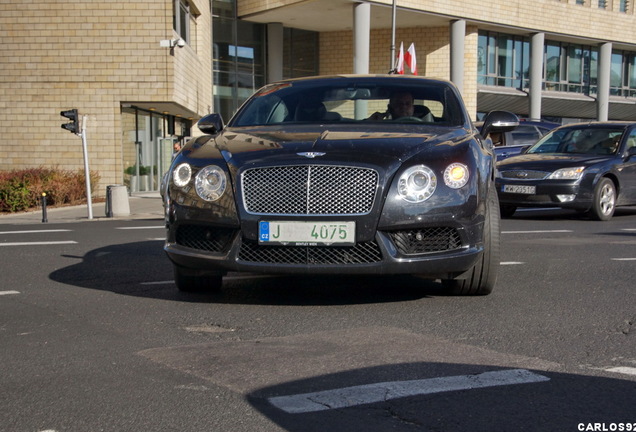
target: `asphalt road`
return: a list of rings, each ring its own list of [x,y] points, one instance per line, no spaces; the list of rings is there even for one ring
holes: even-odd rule
[[[437,282],[408,277],[362,278],[312,278],[228,274],[220,295],[187,295],[176,292],[171,266],[162,250],[162,220],[104,221],[32,225],[0,225],[0,432],[133,431],[383,431],[535,431],[636,430],[636,210],[621,210],[610,222],[594,222],[574,213],[549,210],[518,213],[513,219],[502,221],[502,265],[497,288],[490,296],[461,298],[443,295]]]

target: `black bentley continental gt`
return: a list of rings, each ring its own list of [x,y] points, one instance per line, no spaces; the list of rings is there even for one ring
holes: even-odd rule
[[[206,134],[190,141],[173,161],[163,192],[168,232],[164,248],[173,264],[176,286],[183,291],[218,291],[227,272],[245,272],[311,275],[343,274],[352,275],[410,274],[441,281],[447,292],[464,295],[488,295],[495,285],[499,263],[499,208],[495,186],[495,156],[487,133],[510,130],[519,123],[515,114],[494,111],[485,119],[481,132],[475,128],[455,86],[446,81],[409,76],[345,75],[288,80],[264,86],[245,102],[225,126],[220,116],[212,113],[199,121],[199,129]]]
[[[611,219],[617,206],[636,205],[636,122],[591,122],[566,125],[553,130],[522,154],[508,158],[497,163],[498,169],[497,184],[502,216],[511,217],[518,207],[559,207],[589,214],[592,219],[603,221]]]

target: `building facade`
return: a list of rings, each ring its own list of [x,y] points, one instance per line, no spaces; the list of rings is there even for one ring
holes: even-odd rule
[[[170,163],[173,143],[199,134],[195,122],[209,112],[220,112],[226,120],[260,85],[280,79],[319,74],[386,73],[392,68],[395,50],[415,44],[419,74],[449,79],[457,84],[474,119],[493,109],[506,109],[525,117],[545,117],[565,122],[580,119],[619,119],[636,121],[636,38],[634,8],[632,0],[479,0],[373,0],[115,0],[110,2],[58,0],[0,0],[0,34],[5,45],[0,53],[0,126],[6,135],[0,147],[0,171],[45,165],[75,170],[84,167],[80,138],[59,127],[64,121],[59,111],[76,108],[85,120],[89,165],[102,178],[95,192],[101,196],[108,184],[126,184],[132,192],[157,189],[161,175]]]

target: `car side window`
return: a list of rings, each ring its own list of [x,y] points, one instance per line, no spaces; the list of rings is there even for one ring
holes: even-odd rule
[[[626,147],[625,150],[629,150],[631,148],[636,147],[636,130],[633,130],[627,139]]]

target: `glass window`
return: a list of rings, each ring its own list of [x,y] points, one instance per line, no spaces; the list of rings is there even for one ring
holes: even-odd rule
[[[308,76],[318,75],[318,33],[309,31],[291,28],[284,28],[283,55],[283,78],[294,78]]]
[[[235,2],[226,0],[213,0],[213,7],[213,84],[214,112],[219,113],[227,121],[244,101],[259,88],[265,84],[265,26],[240,20],[236,18]]]
[[[478,80],[480,84],[522,88],[527,87],[529,72],[529,42],[524,38],[502,34],[486,32],[480,32],[478,39]]]
[[[623,61],[623,57],[622,53],[618,53],[614,52],[611,57],[610,76],[610,94],[617,95],[621,95],[622,83]]]
[[[626,96],[632,97],[636,97],[636,54],[631,54],[629,57],[628,66],[628,70],[627,74],[628,78],[627,86],[629,90],[629,94]]]
[[[459,101],[449,86],[443,86],[438,83],[395,81],[386,79],[360,78],[344,79],[346,78],[317,81],[303,81],[281,84],[271,84],[265,87],[245,104],[229,124],[237,127],[284,123],[329,123],[383,121],[408,123],[415,126],[425,123],[434,123],[440,126],[462,126],[466,120]]]
[[[559,85],[560,81],[561,57],[561,48],[559,44],[553,43],[547,43],[545,49],[546,54],[545,57],[545,74],[544,72],[546,89],[551,90],[561,90]]]
[[[190,43],[190,21],[191,17],[190,8],[189,4],[184,0],[175,0],[174,5],[173,24],[173,28],[178,35],[182,39],[188,43]]]
[[[164,115],[132,107],[122,107],[121,113],[122,135],[122,154],[124,170],[124,182],[130,192],[153,191],[158,190],[163,174],[168,170],[173,150],[172,145],[175,140],[183,141],[189,133],[189,124],[179,121],[175,128],[174,133],[170,132],[167,124],[170,118]]]

